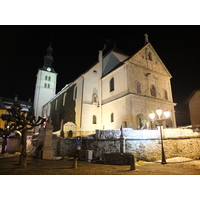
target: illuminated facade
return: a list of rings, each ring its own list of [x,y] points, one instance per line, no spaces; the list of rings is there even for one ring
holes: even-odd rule
[[[164,110],[168,109],[171,113],[170,119],[166,121],[168,127],[176,127],[176,122],[174,112],[174,106],[176,105],[173,101],[170,80],[172,76],[171,75],[163,63],[150,43],[146,39],[146,44],[135,54],[131,56],[127,56],[115,47],[103,56],[103,51],[99,51],[99,58],[97,63],[91,67],[88,71],[81,75],[71,83],[67,85],[43,106],[43,116],[46,113],[51,116],[53,126],[55,131],[63,129],[65,132],[71,130],[79,132],[92,132],[96,129],[119,129],[121,125],[124,127],[136,129],[147,129],[151,127],[149,116],[149,114],[152,110],[156,110],[158,107]]]

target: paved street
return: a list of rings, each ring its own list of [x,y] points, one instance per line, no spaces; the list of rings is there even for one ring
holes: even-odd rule
[[[36,159],[32,157],[28,157],[27,168],[22,168],[18,165],[19,155],[14,157],[2,158],[0,160],[0,174],[3,175],[200,175],[200,160],[197,160],[189,162],[171,163],[163,165],[159,163],[155,162],[144,162],[140,164],[137,161],[135,170],[130,170],[130,165],[108,165],[101,163],[93,161],[94,162],[78,161],[78,165],[77,169],[73,168],[73,158],[67,158],[60,160],[48,160]]]

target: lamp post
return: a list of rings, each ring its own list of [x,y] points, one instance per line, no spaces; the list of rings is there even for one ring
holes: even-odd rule
[[[162,159],[161,164],[167,164],[165,156],[164,148],[163,144],[162,131],[163,122],[168,118],[169,118],[170,114],[170,112],[166,110],[164,112],[164,118],[161,118],[161,116],[163,112],[159,107],[156,111],[156,113],[155,115],[155,113],[152,111],[149,115],[149,116],[151,119],[151,120],[156,122],[159,127],[160,131],[161,141],[161,151]],[[156,114],[158,116],[156,119]]]

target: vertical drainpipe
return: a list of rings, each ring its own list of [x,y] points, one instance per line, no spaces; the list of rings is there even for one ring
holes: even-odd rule
[[[99,103],[101,116],[100,115],[101,121],[102,124],[102,83],[103,69],[103,52],[106,48],[106,46],[104,43],[104,48],[101,50],[99,50],[99,54],[98,59],[100,64],[101,70],[102,74],[101,72],[100,79],[100,90],[99,95],[100,93],[100,99],[99,97],[100,101]]]
[[[82,114],[83,104],[83,100],[84,86],[84,79],[83,75],[81,75],[82,79],[82,92],[81,101],[81,105],[80,118],[80,129],[82,126]]]
[[[98,58],[101,70],[101,74],[99,75],[100,77],[99,76],[100,80],[99,79],[100,83],[100,86],[99,91],[100,89],[99,95],[100,95],[99,99],[100,113],[100,117],[101,121],[100,121],[102,125],[102,81],[103,67],[103,51],[101,50],[99,50],[99,54]]]

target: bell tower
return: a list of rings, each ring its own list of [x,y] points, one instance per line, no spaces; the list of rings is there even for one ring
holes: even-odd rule
[[[34,101],[34,115],[36,116],[36,120],[39,116],[43,117],[42,114],[42,109],[45,103],[46,103],[55,95],[56,91],[57,74],[54,69],[53,66],[53,59],[52,55],[53,49],[51,43],[47,49],[47,53],[44,57],[44,62],[43,67],[38,69],[38,73],[37,74],[35,90]]]

